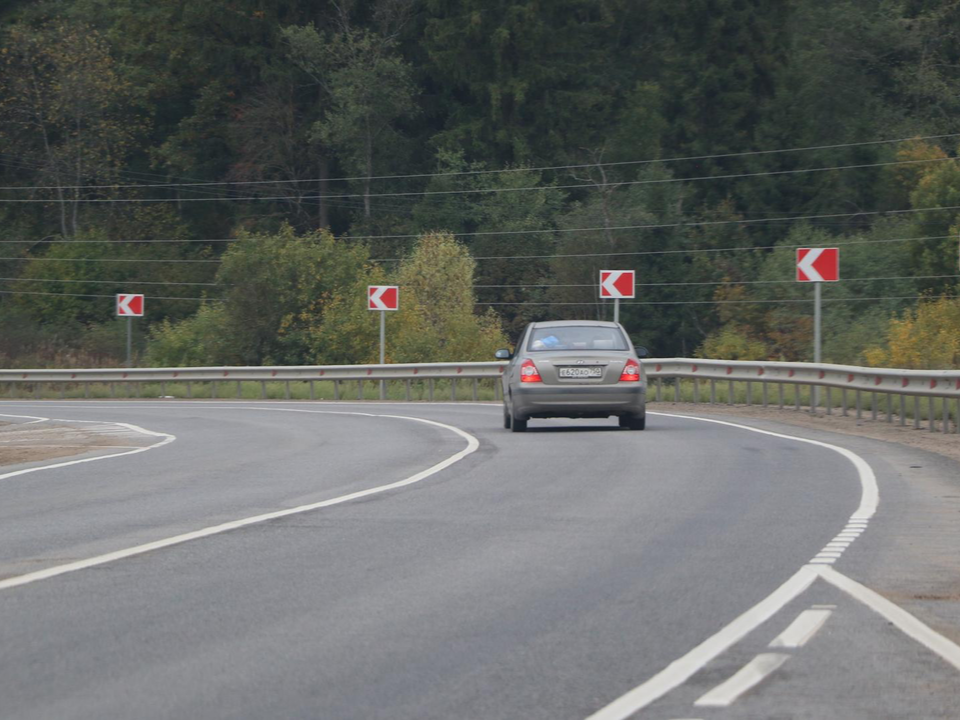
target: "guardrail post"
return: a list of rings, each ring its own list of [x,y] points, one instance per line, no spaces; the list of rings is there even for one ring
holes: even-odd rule
[[[928,398],[928,431],[932,433],[936,431],[936,416],[935,399],[933,395]]]
[[[752,405],[752,387],[753,383],[747,380],[746,387],[746,403],[748,407]]]
[[[801,409],[801,392],[802,386],[798,384],[794,384],[795,400],[795,411],[799,412]]]
[[[947,435],[950,431],[950,415],[949,398],[945,397],[942,400],[942,432]]]
[[[473,401],[478,401],[478,379],[473,377],[472,397]]]
[[[499,378],[494,378],[494,397],[495,401],[501,401],[501,384]]]
[[[900,393],[899,398],[899,403],[900,407],[899,416],[900,414],[899,421],[900,426],[905,426],[906,422],[906,396]]]
[[[674,404],[679,403],[681,399],[680,386],[680,378],[678,377],[674,379]]]
[[[918,395],[914,395],[914,429],[920,429],[920,399]]]
[[[856,402],[856,416],[858,420],[862,418],[862,392],[858,388],[855,392]]]
[[[218,381],[214,380],[210,382],[211,389],[210,392],[210,399],[217,399],[217,389]]]
[[[728,384],[728,405],[734,405],[734,383],[731,379]]]
[[[266,381],[262,380],[260,381],[261,387],[261,398],[263,399],[267,399]]]
[[[833,404],[832,401],[832,395],[830,386],[825,387],[826,415],[832,415]]]
[[[766,381],[762,381],[761,384],[762,400],[762,404],[764,408],[768,408],[768,384]]]
[[[291,395],[290,382],[288,379],[286,382],[285,380],[285,397],[286,401],[291,399]]]
[[[810,391],[810,415],[816,415],[818,409],[819,399],[819,385],[815,384],[809,385]]]
[[[161,380],[161,396],[165,398],[167,394],[166,391],[166,382]],[[85,396],[88,397],[89,395],[88,388],[88,384],[85,384]]]
[[[358,380],[358,400],[363,400],[363,380]]]
[[[428,383],[428,399],[431,403],[434,399],[435,383],[435,378],[429,378]]]
[[[877,409],[877,393],[873,392],[871,395],[871,417],[872,421],[876,421],[878,416]]]
[[[451,401],[456,402],[456,382],[457,382],[456,378],[451,378]]]
[[[315,400],[315,381],[310,379],[309,384],[309,392],[310,400],[313,401]]]
[[[784,395],[784,387],[783,383],[778,383],[778,395],[779,409],[782,410],[784,409],[785,400]]]
[[[848,416],[848,406],[847,389],[842,387],[841,394],[841,404],[842,416]]]
[[[886,393],[886,420],[888,423],[892,423],[892,396],[890,393]]]
[[[411,379],[405,379],[405,399],[407,402],[411,401]]]
[[[109,383],[109,390],[110,396],[111,398],[115,398],[115,384],[113,383]]]
[[[192,383],[188,381],[186,384],[187,386],[187,395],[190,400],[193,396],[192,391]]]

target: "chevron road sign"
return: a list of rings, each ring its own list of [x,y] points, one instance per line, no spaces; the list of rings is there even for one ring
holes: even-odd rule
[[[398,286],[368,286],[368,310],[393,311],[398,310]]]
[[[796,278],[797,282],[834,282],[839,281],[839,248],[797,248]]]
[[[116,294],[116,315],[119,317],[142,317],[144,314],[144,295],[140,294]]]
[[[635,271],[631,270],[600,270],[600,298],[635,298]]]

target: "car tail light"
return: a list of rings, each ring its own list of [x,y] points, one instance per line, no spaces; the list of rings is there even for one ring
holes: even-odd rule
[[[521,382],[528,383],[542,382],[542,379],[537,368],[531,359],[526,359],[522,364],[520,370]]]
[[[638,364],[632,361],[628,361],[623,370],[620,377],[620,382],[639,382],[640,378],[640,368]]]

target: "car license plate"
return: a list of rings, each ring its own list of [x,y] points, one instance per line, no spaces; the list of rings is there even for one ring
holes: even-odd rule
[[[563,367],[559,368],[559,378],[598,378],[602,376],[602,367],[599,366],[595,367]]]

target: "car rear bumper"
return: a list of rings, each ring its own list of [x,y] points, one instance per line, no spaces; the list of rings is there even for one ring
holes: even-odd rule
[[[540,417],[606,417],[612,415],[642,417],[645,413],[646,383],[623,383],[618,385],[600,386],[559,387],[550,385],[523,384],[513,390],[512,403],[514,415],[521,418]]]

